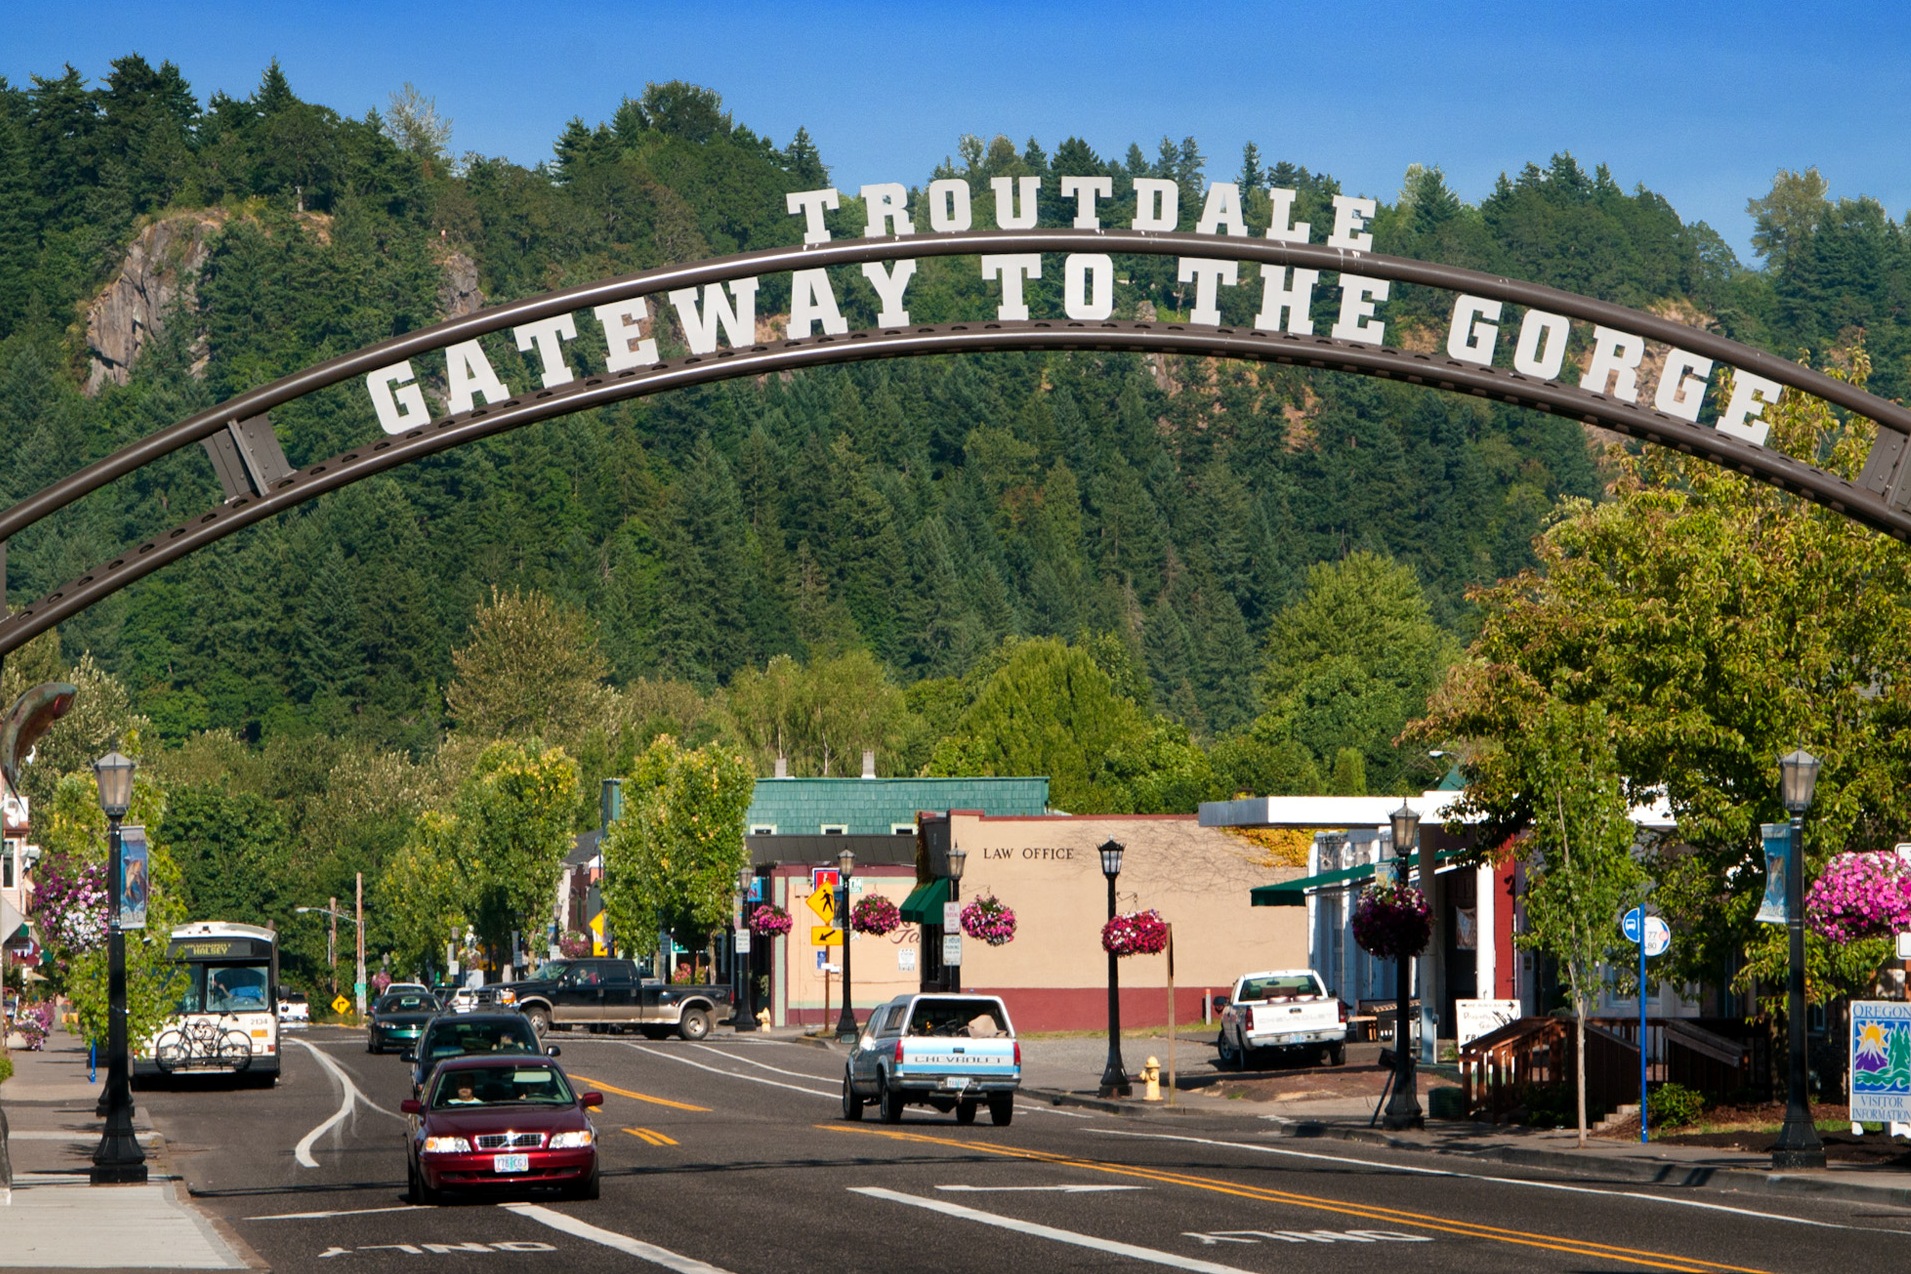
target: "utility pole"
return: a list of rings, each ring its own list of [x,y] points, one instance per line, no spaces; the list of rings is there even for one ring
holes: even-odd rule
[[[363,875],[360,871],[356,876],[356,924],[356,964],[355,1003],[358,1016],[362,1020],[366,1011],[365,941],[363,923]]]
[[[328,901],[328,942],[327,955],[331,973],[331,987],[334,999],[338,997],[337,976],[336,934],[338,911],[337,899],[333,895]]]

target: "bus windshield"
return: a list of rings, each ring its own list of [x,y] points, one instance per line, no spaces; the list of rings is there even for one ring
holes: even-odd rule
[[[269,967],[265,961],[231,964],[190,964],[185,966],[188,982],[177,1011],[181,1013],[217,1012],[263,1012],[272,1007],[268,1001]]]

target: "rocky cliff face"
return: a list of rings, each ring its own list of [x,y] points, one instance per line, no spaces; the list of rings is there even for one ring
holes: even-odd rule
[[[228,218],[223,210],[209,209],[171,214],[145,227],[131,245],[118,275],[88,307],[86,326],[89,366],[85,392],[94,396],[106,383],[126,384],[136,357],[181,303],[191,307],[199,274],[209,254],[211,239]]]

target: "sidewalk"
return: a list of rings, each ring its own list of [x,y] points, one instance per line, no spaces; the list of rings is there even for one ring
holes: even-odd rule
[[[89,1083],[86,1045],[57,1028],[42,1051],[12,1050],[13,1076],[0,1086],[0,1123],[4,1123],[6,1156],[11,1166],[11,1190],[0,1180],[0,1268],[67,1269],[245,1269],[247,1264],[186,1199],[184,1183],[166,1174],[163,1147],[135,1097],[135,1129],[148,1156],[149,1180],[145,1185],[91,1186],[88,1173],[104,1120],[93,1114],[106,1078],[103,1071]]]

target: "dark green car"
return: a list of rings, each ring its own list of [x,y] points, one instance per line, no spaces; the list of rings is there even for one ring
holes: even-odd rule
[[[384,1053],[388,1047],[407,1049],[418,1039],[426,1023],[443,1010],[439,1001],[431,994],[415,991],[383,994],[369,1008],[367,1026],[367,1051],[373,1053]]]

